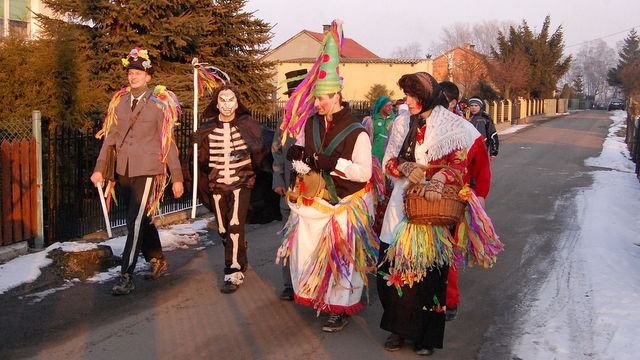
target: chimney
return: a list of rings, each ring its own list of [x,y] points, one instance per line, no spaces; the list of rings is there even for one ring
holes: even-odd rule
[[[331,29],[331,25],[329,24],[324,24],[323,27],[323,34],[329,32]]]
[[[468,43],[464,43],[464,49],[466,50],[475,51],[475,45]]]

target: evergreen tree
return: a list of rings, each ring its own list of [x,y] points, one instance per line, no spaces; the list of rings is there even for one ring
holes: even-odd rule
[[[577,75],[572,82],[571,87],[573,91],[572,95],[577,98],[582,99],[584,98],[584,85],[583,80],[581,75]]]
[[[552,97],[559,79],[568,71],[572,57],[569,56],[563,59],[563,48],[564,50],[562,27],[558,27],[554,33],[550,34],[550,17],[546,16],[540,34],[534,34],[525,20],[519,27],[510,26],[508,37],[499,31],[498,47],[492,49],[492,55],[494,59],[494,64],[500,65],[503,70],[509,66],[522,63],[519,58],[524,58],[528,66],[520,66],[516,71],[529,72],[525,87],[530,97],[537,98]],[[521,73],[520,79],[527,76]]]
[[[0,96],[0,118],[2,122],[28,119],[33,110],[40,110],[44,118],[50,119],[49,126],[54,127],[60,124],[70,125],[76,127],[91,127],[95,121],[88,120],[87,115],[95,113],[98,97],[96,92],[85,90],[90,88],[88,69],[82,60],[86,57],[78,52],[78,43],[62,28],[57,31],[57,37],[53,39],[28,40],[23,38],[9,37],[0,39],[0,68],[13,70],[0,73],[0,80],[2,84]]]
[[[258,110],[269,108],[268,97],[275,87],[266,80],[270,78],[269,70],[272,64],[263,62],[258,58],[269,50],[265,45],[270,38],[270,25],[243,11],[247,0],[181,0],[175,1],[157,0],[43,0],[44,4],[55,12],[58,17],[62,16],[70,21],[65,23],[68,30],[82,46],[76,53],[86,54],[84,59],[90,69],[91,87],[82,91],[96,91],[101,95],[100,108],[105,110],[112,93],[128,83],[120,60],[134,47],[138,46],[149,50],[154,70],[152,86],[158,84],[165,85],[177,94],[183,106],[188,109],[193,102],[192,73],[191,60],[196,57],[227,72],[231,77],[231,83],[239,86],[241,99],[250,108]],[[50,38],[56,38],[58,20],[39,14],[38,18]]]
[[[382,96],[386,96],[390,98],[393,96],[394,92],[389,90],[386,86],[387,85],[379,84],[373,84],[365,96],[365,99],[369,102],[370,106],[374,106],[373,105],[378,98]]]
[[[633,80],[626,77],[629,75],[633,75],[633,68],[640,66],[640,39],[634,28],[632,29],[629,34],[624,40],[623,47],[619,53],[619,59],[616,67],[609,69],[607,78],[609,85],[622,88],[626,94],[630,94],[634,89],[631,87],[625,86],[625,81],[628,85]],[[623,73],[631,73],[624,77]],[[630,70],[624,71],[628,66]],[[636,77],[639,74],[635,73]]]
[[[569,99],[574,98],[575,90],[568,84],[564,84],[559,96],[559,98],[564,99]]]

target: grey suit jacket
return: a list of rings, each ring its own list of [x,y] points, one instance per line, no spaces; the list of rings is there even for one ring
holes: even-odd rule
[[[164,115],[162,106],[151,99],[152,90],[149,90],[139,102],[134,110],[130,109],[132,93],[122,95],[119,105],[115,109],[117,124],[113,124],[105,138],[95,166],[94,171],[98,171],[103,168],[106,155],[106,149],[108,145],[116,145],[117,153],[116,173],[124,176],[128,172],[128,176],[132,177],[141,176],[153,176],[162,174],[164,165],[161,156],[161,139]],[[182,182],[183,178],[177,148],[174,141],[172,141],[168,155],[164,161],[168,166],[171,176],[172,182]],[[127,131],[135,116],[139,116],[131,130]]]

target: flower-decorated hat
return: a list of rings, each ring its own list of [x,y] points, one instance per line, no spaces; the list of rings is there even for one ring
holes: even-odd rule
[[[142,49],[138,47],[134,47],[126,57],[121,59],[122,63],[126,70],[133,69],[141,70],[151,74],[153,70],[152,67],[150,58],[147,50]]]
[[[339,58],[343,43],[344,38],[342,26],[342,21],[334,20],[329,31],[325,35],[322,45],[319,56],[314,64],[306,76],[290,95],[290,98],[285,106],[285,116],[281,128],[283,131],[283,142],[287,136],[297,137],[314,108],[314,104],[315,96],[334,94],[342,90],[342,80],[339,74]]]

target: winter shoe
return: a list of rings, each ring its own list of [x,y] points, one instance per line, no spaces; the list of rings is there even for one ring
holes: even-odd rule
[[[419,348],[421,349],[416,349],[415,352],[417,355],[424,356],[429,356],[433,355],[434,351],[433,348]]]
[[[328,319],[322,327],[322,331],[329,332],[338,332],[342,330],[348,323],[348,315],[344,314],[335,314],[330,314]]]
[[[221,292],[226,294],[230,294],[236,291],[239,287],[239,285],[237,285],[230,281],[225,281],[224,284],[220,290]]]
[[[163,257],[161,258],[152,258],[150,261],[151,266],[151,270],[143,276],[145,279],[156,280],[161,276],[165,274],[168,268],[168,261]]]
[[[402,346],[404,342],[404,340],[400,335],[393,333],[389,335],[389,336],[386,340],[384,345],[384,349],[388,351],[395,351],[399,350]]]
[[[131,274],[126,273],[121,275],[117,284],[112,287],[112,295],[126,295],[130,293],[135,287],[133,283]]]
[[[285,287],[280,296],[280,298],[281,300],[290,301],[294,300],[294,292],[293,288],[289,287]]]

